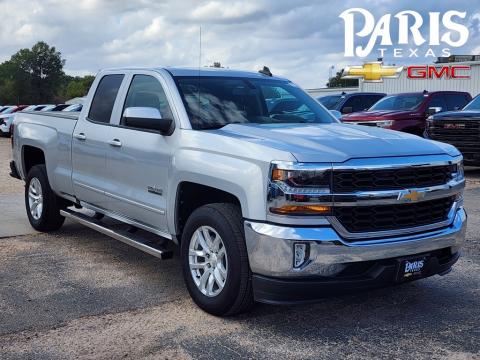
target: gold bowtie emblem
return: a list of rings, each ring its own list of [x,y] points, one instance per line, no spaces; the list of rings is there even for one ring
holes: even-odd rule
[[[425,197],[425,193],[424,192],[420,192],[413,190],[411,191],[399,193],[398,200],[406,200],[410,202],[416,202],[424,198]]]
[[[343,71],[342,75],[342,79],[362,79],[366,82],[382,82],[384,78],[398,78],[403,69],[403,66],[383,66],[382,62],[371,62],[365,64],[361,66],[347,66]]]

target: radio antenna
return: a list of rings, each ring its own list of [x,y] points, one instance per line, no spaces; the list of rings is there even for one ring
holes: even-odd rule
[[[199,30],[199,65],[198,63],[199,70],[200,72],[201,64],[202,48],[202,29],[200,25]]]
[[[197,86],[197,93],[198,107],[200,110],[200,76],[201,66],[202,46],[202,29],[200,24],[199,29],[199,60],[198,67]]]

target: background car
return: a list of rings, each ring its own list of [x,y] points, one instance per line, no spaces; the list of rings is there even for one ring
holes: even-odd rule
[[[445,112],[432,115],[427,120],[427,124],[425,133],[425,137],[435,140],[448,143],[458,148],[463,154],[465,165],[480,166],[480,95],[477,95],[474,99],[465,106],[462,110]]]
[[[13,122],[13,118],[16,112],[21,111],[28,107],[27,105],[18,105],[14,106],[11,106],[4,110],[0,114],[0,136],[10,136],[11,134],[11,123]]]
[[[334,110],[338,111],[343,114],[347,114],[366,110],[368,109],[379,100],[387,95],[384,93],[372,93],[362,92],[352,93],[348,94],[344,92],[340,94],[329,95],[317,98],[317,100],[329,110]]]
[[[50,111],[62,111],[66,108],[70,106],[67,104],[57,104],[57,105],[53,107]]]
[[[341,120],[346,123],[379,127],[411,133],[416,135],[423,136],[425,129],[427,117],[435,113],[453,110],[457,110],[463,108],[472,98],[470,94],[466,92],[448,91],[438,91],[434,92],[422,91],[424,92],[406,93],[390,95],[383,98],[376,103],[367,111],[344,115]]]
[[[83,106],[82,104],[72,104],[70,105],[61,111],[68,112],[80,112],[82,110]]]

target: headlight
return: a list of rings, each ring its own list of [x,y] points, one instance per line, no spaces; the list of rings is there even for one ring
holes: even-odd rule
[[[390,128],[393,124],[394,121],[392,120],[383,120],[381,121],[377,121],[375,122],[377,127],[386,128]]]
[[[306,190],[307,192],[313,189],[325,191],[330,191],[330,171],[320,170],[292,170],[280,169],[275,166],[272,170],[271,180],[275,182],[282,188],[288,190],[289,188],[302,189]]]
[[[313,167],[308,165],[285,163],[279,163],[277,164],[272,164],[270,176],[268,196],[268,211],[274,214],[303,216],[320,215],[325,215],[330,213],[331,208],[322,204],[324,197],[329,196],[330,192],[331,176],[331,165],[320,165]]]

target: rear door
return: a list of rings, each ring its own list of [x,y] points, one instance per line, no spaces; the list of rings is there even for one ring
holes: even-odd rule
[[[171,163],[172,149],[170,145],[172,138],[153,131],[129,128],[125,125],[122,116],[125,108],[132,107],[153,107],[158,109],[163,118],[173,118],[172,109],[165,90],[165,82],[159,73],[146,71],[129,74],[129,85],[121,111],[116,114],[113,120],[116,126],[110,129],[108,139],[111,145],[107,148],[106,166],[108,181],[110,186],[106,194],[108,209],[132,220],[138,224],[147,226],[149,230],[154,229],[158,233],[167,234],[166,210],[167,181]]]
[[[72,146],[72,159],[73,173],[72,177],[75,196],[79,199],[101,208],[105,208],[105,192],[110,186],[106,170],[106,151],[109,147],[108,141],[111,139],[110,130],[111,132],[110,121],[125,74],[107,74],[100,79],[97,87],[86,116],[79,119],[73,133]]]

